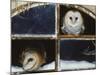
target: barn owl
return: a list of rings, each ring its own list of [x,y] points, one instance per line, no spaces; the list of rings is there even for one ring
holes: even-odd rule
[[[45,57],[44,52],[39,51],[41,52],[37,51],[39,50],[33,49],[28,49],[22,53],[23,60],[22,61],[22,66],[25,71],[35,71],[39,69],[39,67],[45,63]]]
[[[68,34],[72,34],[77,35],[84,32],[85,28],[83,23],[83,19],[81,13],[78,11],[69,10],[65,15],[64,19],[63,20],[63,26],[61,28],[63,33],[66,34],[67,33]]]

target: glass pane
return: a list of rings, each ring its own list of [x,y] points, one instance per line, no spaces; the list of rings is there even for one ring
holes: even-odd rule
[[[12,48],[11,59],[12,57],[11,62],[11,72],[14,73],[12,72],[24,73],[28,73],[32,72],[30,73],[37,72],[42,72],[55,71],[55,51],[56,53],[55,49],[56,51],[55,47],[56,45],[55,40],[48,40],[38,39],[34,39],[32,40],[12,40]]]
[[[67,35],[65,36],[70,35],[95,35],[96,31],[95,33],[96,23],[95,25],[96,22],[95,21],[96,7],[92,5],[79,5],[65,4],[60,4],[59,8],[60,6],[60,19],[59,23],[60,21],[59,32],[60,30],[59,34],[62,35]]]
[[[95,52],[96,54],[95,50],[96,52],[95,45],[95,40],[61,40],[60,43],[60,69],[63,70],[78,70],[91,69],[95,69],[96,67],[96,65]]]
[[[54,35],[55,33],[55,4],[41,3],[28,2],[26,3],[27,2],[22,2],[22,5],[21,2],[17,2],[18,8],[17,5],[15,9],[17,9],[16,12],[12,13],[14,14],[17,13],[16,15],[12,16],[11,21],[12,19],[11,25],[12,23],[12,34],[32,34],[30,35],[37,34],[35,35],[39,34],[39,35],[41,34],[52,35],[50,34]],[[23,12],[20,12],[21,11]],[[21,13],[18,13],[19,12]]]

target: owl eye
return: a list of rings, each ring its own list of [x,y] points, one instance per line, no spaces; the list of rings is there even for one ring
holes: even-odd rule
[[[70,18],[71,21],[72,19],[72,17],[68,17]]]
[[[29,57],[28,62],[32,62],[33,60],[34,59],[30,58]]]
[[[78,17],[76,17],[75,20],[78,20]]]

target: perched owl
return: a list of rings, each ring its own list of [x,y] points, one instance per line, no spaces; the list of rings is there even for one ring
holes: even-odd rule
[[[85,29],[82,16],[80,12],[78,11],[69,10],[65,15],[64,19],[63,20],[63,25],[61,29],[64,34],[72,34],[77,35],[84,32]]]
[[[22,54],[22,66],[25,71],[35,71],[39,69],[39,67],[45,63],[45,52],[39,51],[38,50],[33,48],[33,49],[28,48],[28,49],[25,50]]]

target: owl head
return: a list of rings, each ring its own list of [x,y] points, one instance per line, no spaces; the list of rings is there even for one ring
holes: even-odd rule
[[[34,71],[38,69],[39,69],[40,66],[45,63],[45,52],[43,51],[38,51],[37,49],[33,48],[29,48],[25,49],[25,50],[22,54],[22,62],[21,62],[23,66],[22,66],[25,71]]]
[[[65,25],[69,25],[73,27],[75,26],[79,26],[83,24],[83,19],[81,13],[78,11],[69,10],[65,15],[64,20]]]

